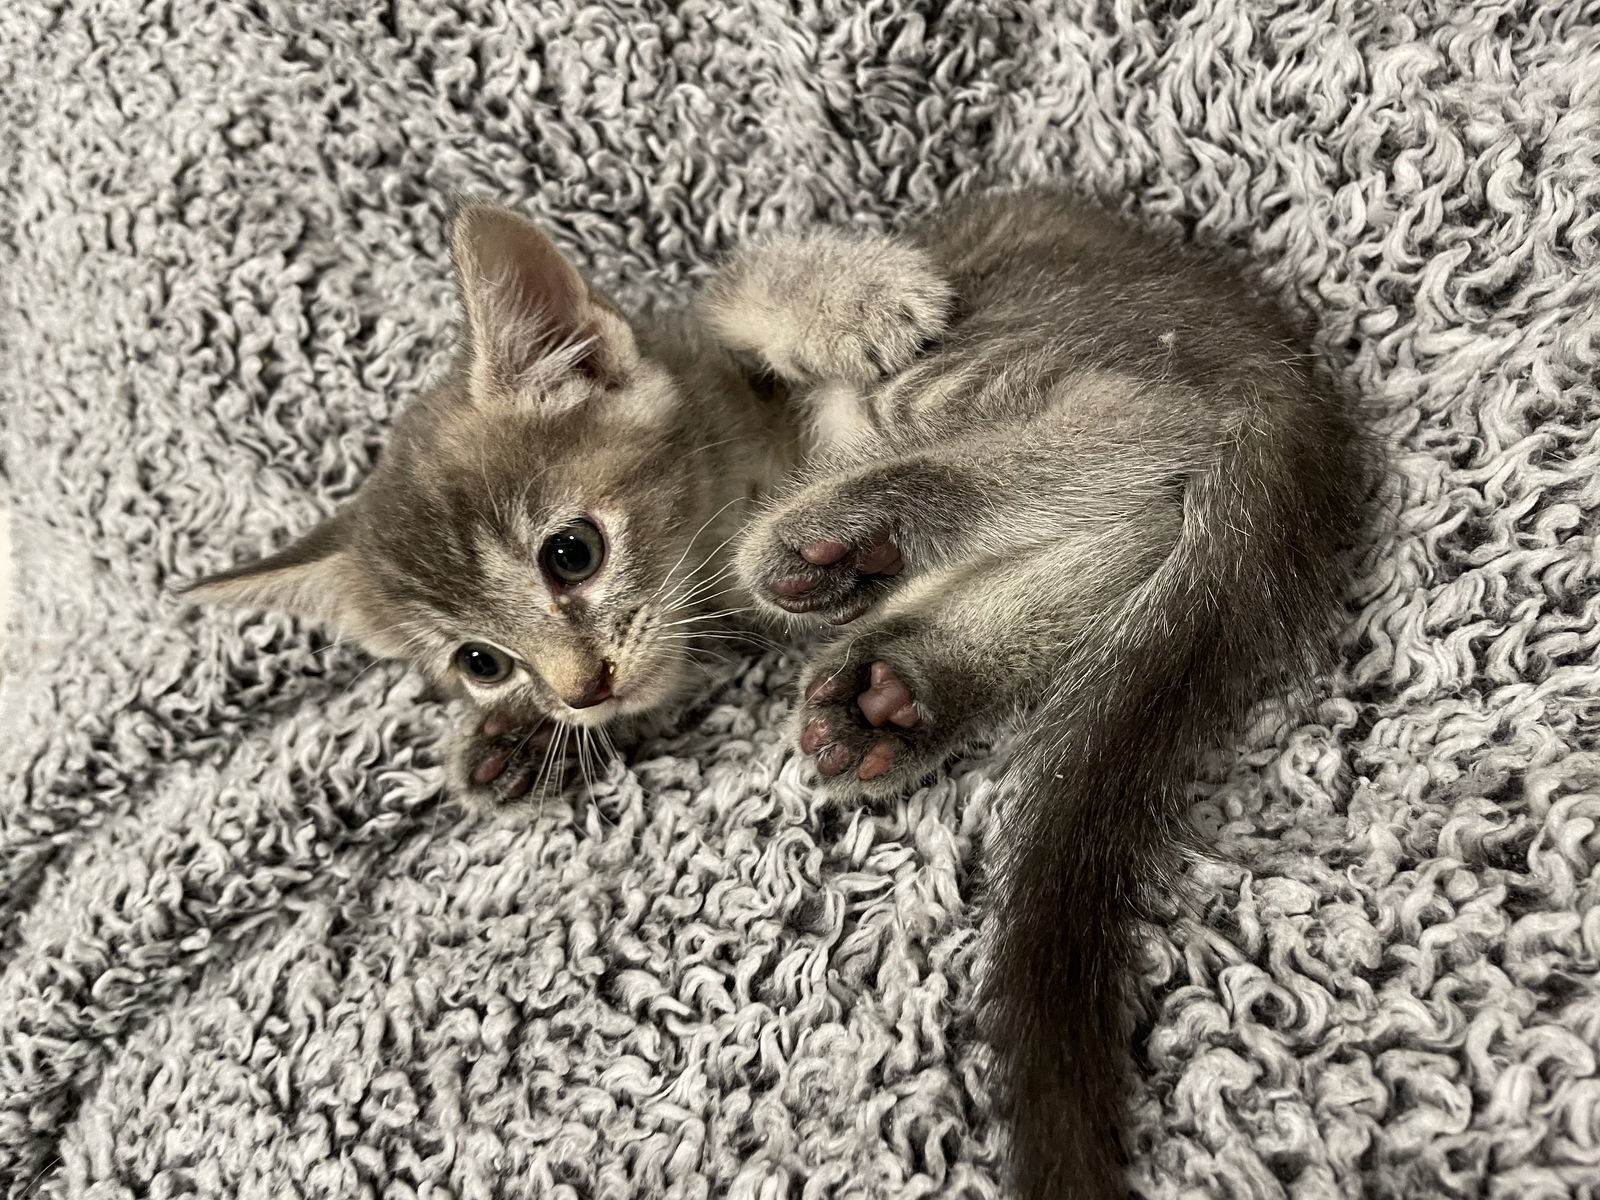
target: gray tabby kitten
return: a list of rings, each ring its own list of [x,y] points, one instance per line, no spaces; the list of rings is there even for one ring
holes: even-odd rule
[[[738,256],[707,294],[706,315],[722,337],[795,385],[816,447],[804,480],[742,535],[736,562],[750,592],[773,611],[849,626],[846,635],[814,656],[804,675],[795,731],[827,787],[843,796],[899,793],[921,781],[957,748],[1022,715],[1028,731],[989,853],[988,959],[980,995],[986,1035],[998,1053],[1000,1100],[1012,1124],[1017,1185],[1027,1200],[1121,1196],[1130,979],[1137,957],[1137,923],[1176,893],[1187,793],[1201,753],[1226,738],[1265,685],[1308,682],[1322,665],[1376,476],[1354,411],[1319,376],[1302,334],[1221,264],[1044,190],[969,199],[898,239],[822,235],[774,242]]]
[[[763,395],[691,330],[668,342],[624,321],[527,223],[501,210],[468,209],[453,239],[469,325],[455,377],[406,414],[373,477],[350,508],[287,552],[199,585],[205,596],[288,609],[337,623],[378,652],[406,655],[483,707],[457,753],[457,783],[469,796],[504,801],[528,792],[552,733],[659,713],[685,692],[689,634],[730,601],[718,548],[746,517],[736,499],[758,494],[790,465],[798,429],[806,471],[743,530],[734,560],[745,590],[777,618],[848,626],[805,670],[794,733],[828,790],[843,798],[892,795],[917,785],[961,747],[1021,717],[1029,730],[990,855],[989,958],[980,1000],[1014,1134],[1017,1183],[1027,1199],[1121,1196],[1128,1012],[1138,922],[1174,891],[1187,789],[1202,751],[1222,741],[1262,689],[1319,670],[1369,493],[1370,463],[1353,413],[1319,378],[1300,335],[1240,281],[1198,252],[1150,237],[1047,191],[978,197],[896,238],[825,233],[771,241],[739,254],[707,290],[702,314],[726,345],[781,380],[785,397]]]

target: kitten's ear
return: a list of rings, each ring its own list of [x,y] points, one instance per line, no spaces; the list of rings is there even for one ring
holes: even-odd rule
[[[538,374],[548,380],[577,371],[608,387],[620,386],[638,360],[631,328],[615,307],[591,290],[577,270],[533,224],[507,208],[470,204],[457,215],[452,232],[452,249],[470,330],[470,362],[475,384],[490,392],[516,391]]]
[[[330,519],[283,550],[189,584],[179,589],[182,596],[200,603],[231,607],[261,608],[299,616],[331,625],[359,637],[358,618],[351,604],[352,586],[351,556],[346,544],[348,518],[342,513]]]

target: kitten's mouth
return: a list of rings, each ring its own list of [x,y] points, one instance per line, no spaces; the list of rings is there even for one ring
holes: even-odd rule
[[[577,726],[594,726],[604,724],[625,712],[634,711],[634,703],[641,695],[644,690],[641,685],[636,684],[625,687],[612,689],[605,699],[580,707],[567,706],[559,717],[567,724]]]

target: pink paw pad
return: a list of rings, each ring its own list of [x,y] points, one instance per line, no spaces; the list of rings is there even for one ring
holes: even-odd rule
[[[894,744],[885,742],[873,747],[863,758],[857,770],[857,776],[865,782],[885,774],[892,766],[895,750]]]
[[[920,715],[910,689],[901,681],[890,663],[878,660],[870,666],[870,686],[857,697],[857,705],[870,725],[881,728],[888,722],[903,728],[912,728],[919,722]]]
[[[771,590],[774,595],[785,598],[792,598],[801,596],[815,588],[816,580],[804,575],[794,575],[777,580],[771,584]]]
[[[816,763],[819,773],[825,777],[836,776],[848,768],[856,758],[855,753],[846,745],[833,745],[817,756]]]
[[[472,780],[479,785],[487,785],[500,776],[509,764],[512,754],[507,750],[498,750],[490,754],[478,763],[472,772]]]
[[[835,540],[823,539],[806,544],[800,548],[800,555],[806,562],[819,566],[828,566],[839,562],[848,552],[849,547],[844,543]]]
[[[897,575],[904,569],[903,558],[899,549],[886,534],[881,534],[864,548],[857,564],[857,570],[863,575]]]

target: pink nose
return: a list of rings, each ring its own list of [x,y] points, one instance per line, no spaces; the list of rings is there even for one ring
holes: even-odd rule
[[[597,705],[613,697],[611,668],[609,663],[602,663],[599,671],[581,695],[563,697],[570,708],[583,709]]]

